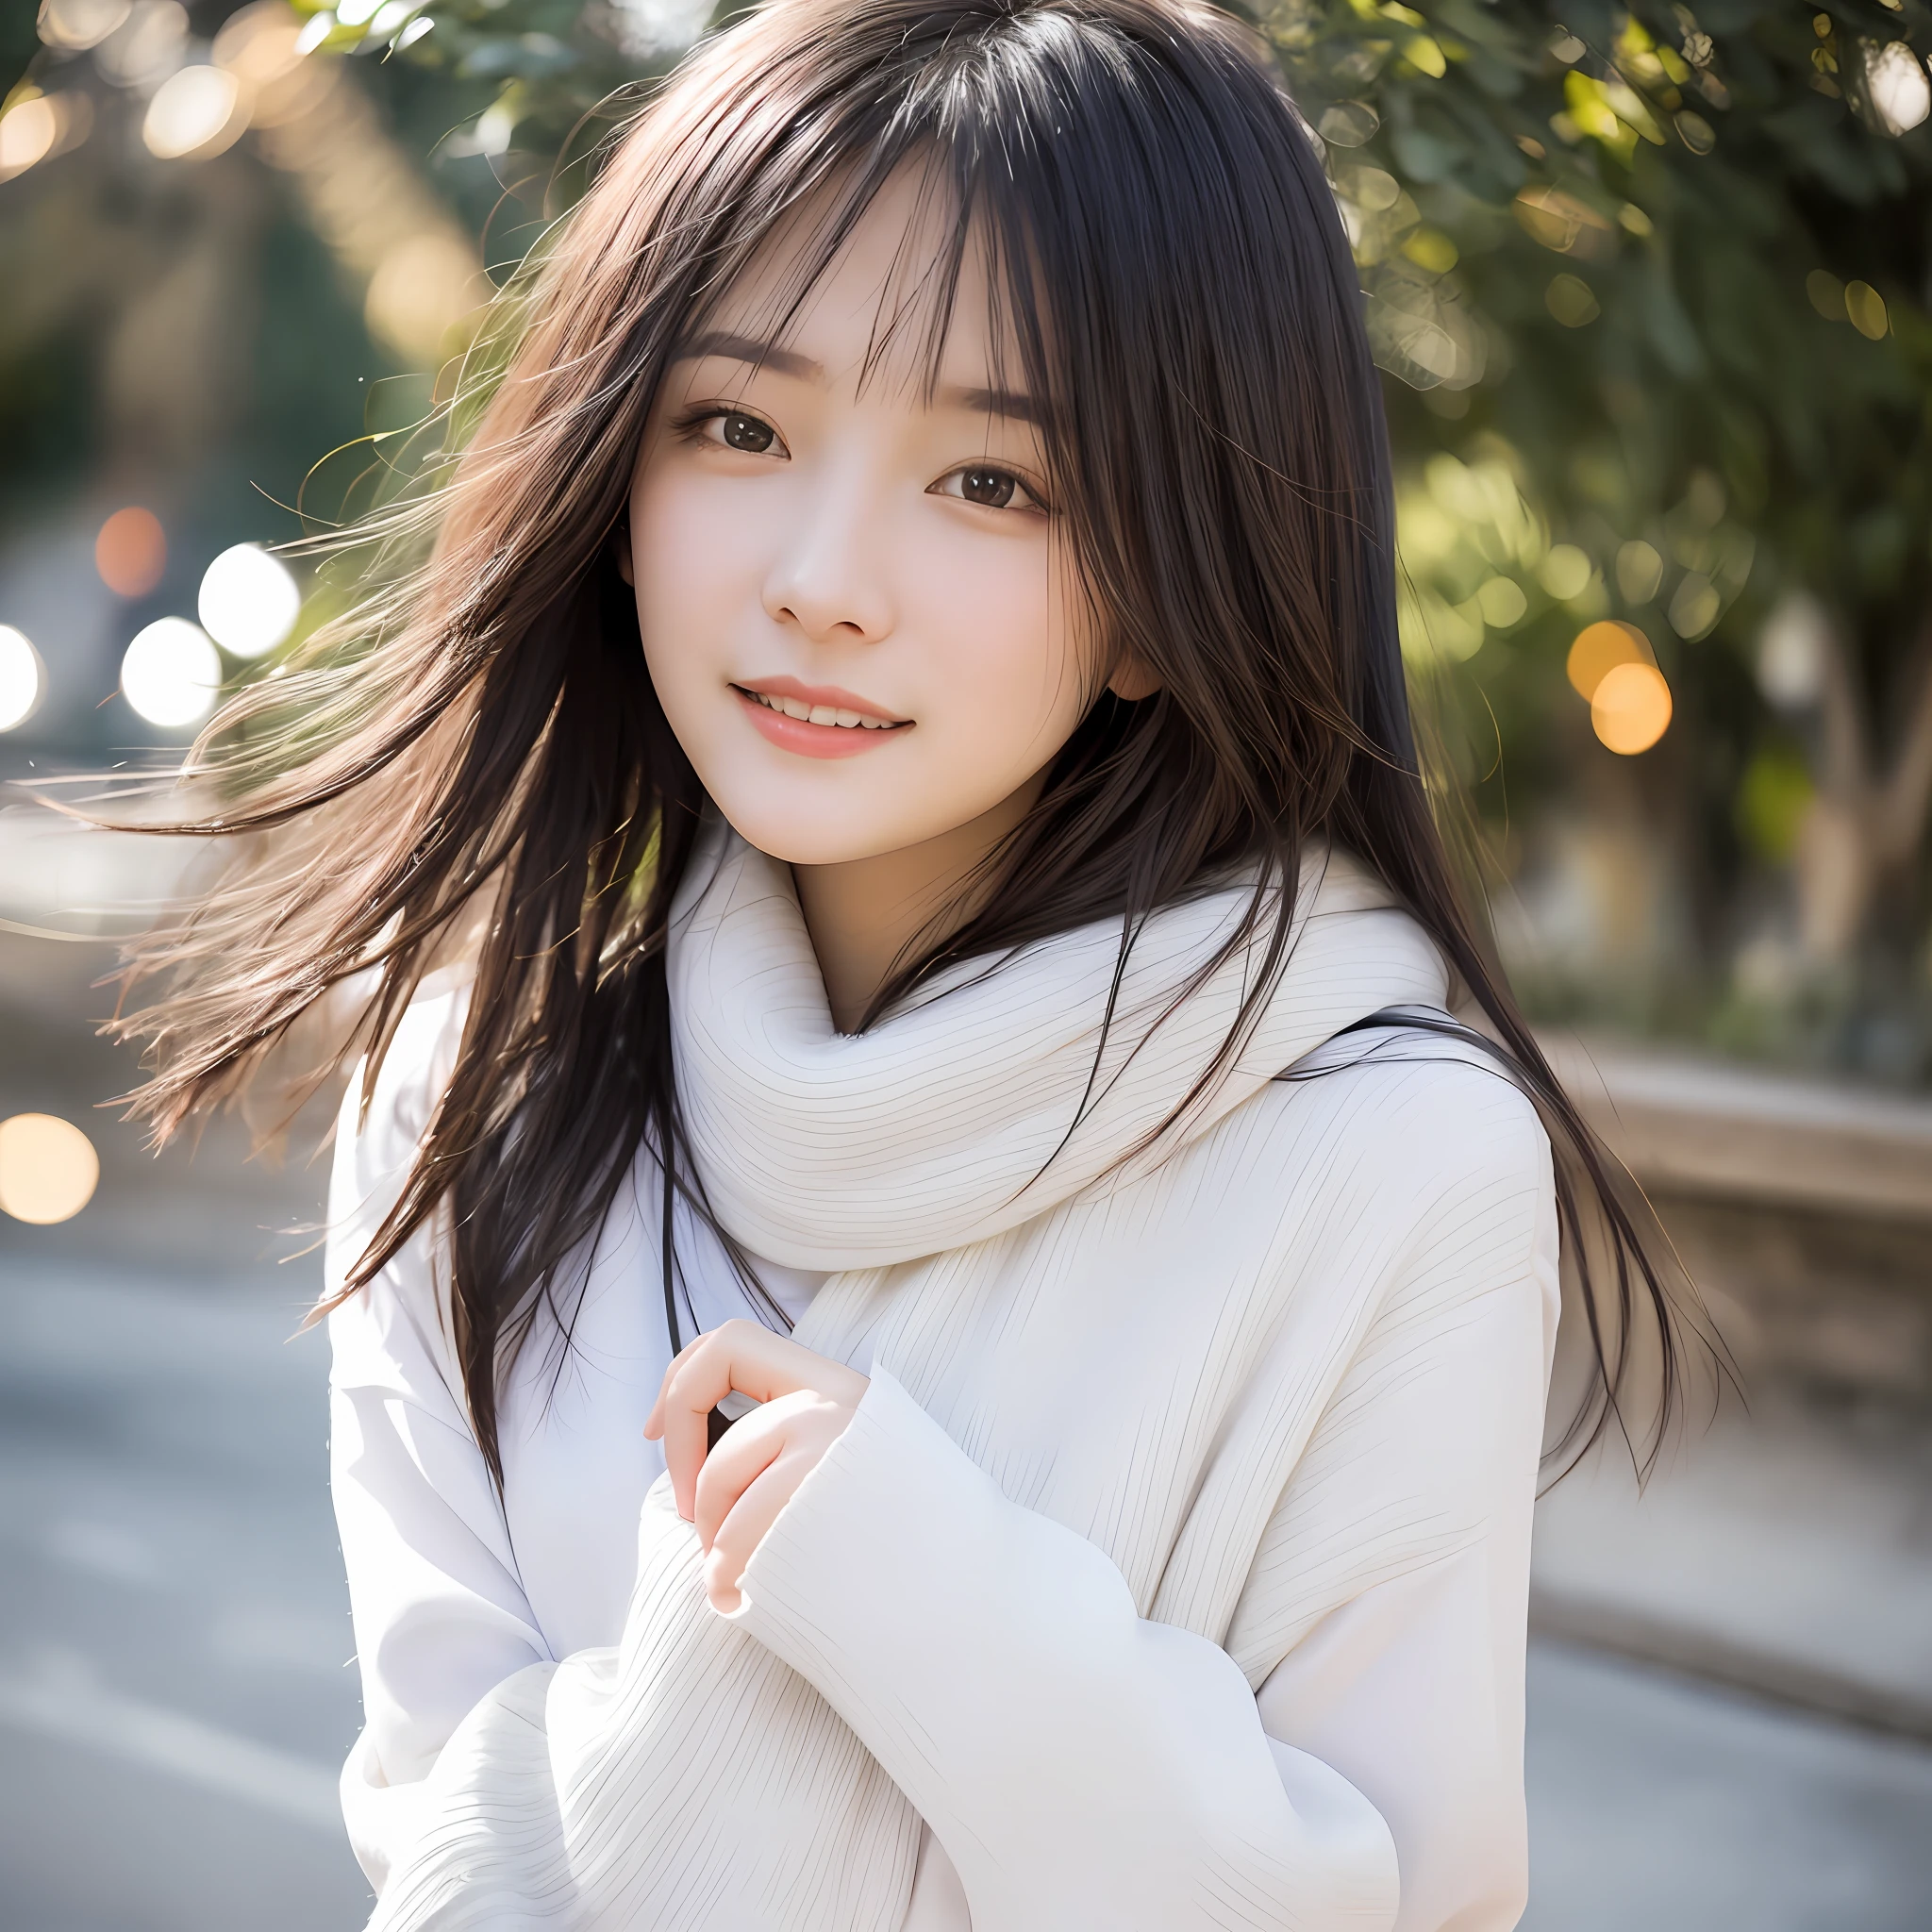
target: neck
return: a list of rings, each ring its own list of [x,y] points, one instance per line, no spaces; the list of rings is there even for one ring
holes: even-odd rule
[[[1032,807],[1043,781],[1043,774],[988,812],[938,837],[882,854],[830,864],[794,864],[791,869],[803,915],[821,970],[834,1024],[842,1032],[852,1032],[908,944],[922,933],[936,941],[958,929],[978,906],[974,873]]]

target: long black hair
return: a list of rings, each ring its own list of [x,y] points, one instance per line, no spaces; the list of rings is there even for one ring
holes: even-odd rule
[[[1523,1020],[1457,887],[1418,756],[1397,635],[1391,458],[1353,260],[1320,161],[1293,107],[1244,28],[1191,0],[779,0],[702,46],[610,147],[594,185],[508,292],[445,416],[449,460],[436,486],[354,536],[403,569],[312,643],[285,678],[245,694],[214,721],[192,760],[210,799],[192,829],[263,833],[219,888],[135,951],[128,977],[173,974],[166,995],[121,1023],[157,1052],[140,1106],[163,1134],[237,1088],[332,986],[373,974],[358,1033],[375,1067],[423,973],[458,949],[475,977],[458,1061],[398,1201],[343,1290],[353,1293],[425,1222],[444,1230],[454,1329],[476,1435],[498,1475],[497,1387],[541,1310],[570,1325],[570,1260],[594,1234],[641,1141],[658,1151],[668,1190],[685,1184],[663,958],[668,907],[689,864],[705,796],[653,693],[613,550],[645,421],[666,362],[782,224],[809,215],[809,242],[781,329],[888,181],[909,168],[950,212],[949,239],[923,282],[929,343],[942,342],[967,246],[988,249],[999,326],[1046,411],[1048,477],[1107,646],[1155,674],[1158,693],[1135,703],[1102,693],[1053,765],[1037,806],[990,861],[995,888],[903,958],[863,1024],[940,972],[1096,919],[1119,919],[1124,949],[1145,913],[1241,866],[1259,882],[1239,944],[1257,947],[1254,1002],[1228,1040],[1233,1053],[1290,942],[1286,895],[1308,841],[1326,837],[1370,864],[1432,936],[1485,1019],[1484,1035],[1552,1127],[1565,1246],[1585,1278],[1600,1418],[1627,1376],[1633,1324],[1655,1326],[1668,1388],[1678,1350],[1655,1243]]]

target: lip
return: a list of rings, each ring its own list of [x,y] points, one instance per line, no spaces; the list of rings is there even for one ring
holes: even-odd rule
[[[788,675],[733,682],[733,694],[756,728],[774,746],[803,756],[821,758],[840,758],[861,755],[911,728],[911,721],[896,718],[870,701],[837,687],[810,686]],[[789,717],[757,702],[751,692],[849,710],[887,721],[892,729],[875,729],[816,724]]]
[[[822,706],[856,711],[892,725],[909,723],[867,699],[840,687],[808,685],[788,675],[733,681],[739,690],[774,697],[787,697],[809,706]]]

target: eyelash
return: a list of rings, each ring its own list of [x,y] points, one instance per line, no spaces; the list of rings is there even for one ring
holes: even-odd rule
[[[1003,465],[983,461],[958,466],[947,473],[929,488],[928,493],[951,495],[955,492],[941,490],[939,486],[975,471],[1005,478],[1011,482],[1017,494],[1024,497],[1025,501],[998,506],[977,506],[1026,514],[1045,514],[1048,508],[1038,491],[1014,470]],[[961,492],[956,499],[970,502]]]
[[[675,430],[685,441],[709,442],[715,447],[732,447],[703,433],[709,425],[738,416],[770,430],[775,448],[790,454],[774,426],[755,411],[740,406],[710,404],[695,407],[676,420]],[[975,507],[1039,514],[1047,513],[1048,508],[1036,487],[1008,466],[981,461],[958,466],[938,479],[926,493],[951,495],[958,501],[971,500],[939,487],[977,469],[1011,481],[1016,493],[1025,499],[1024,503]],[[767,452],[740,452],[763,455]]]
[[[694,407],[677,419],[675,427],[682,439],[692,441],[715,441],[715,446],[731,447],[703,434],[707,425],[738,416],[770,430],[774,444],[783,452],[785,445],[775,427],[756,412],[741,406],[710,404]],[[766,452],[740,452],[761,454]]]

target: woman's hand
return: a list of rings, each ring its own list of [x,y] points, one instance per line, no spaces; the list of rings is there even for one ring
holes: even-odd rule
[[[705,1584],[712,1607],[728,1613],[741,1605],[740,1582],[752,1555],[788,1500],[847,1426],[868,1386],[868,1378],[749,1320],[730,1321],[687,1346],[672,1362],[643,1431],[648,1440],[661,1440],[679,1513],[696,1526],[706,1555]],[[735,1390],[764,1405],[736,1422],[708,1455],[708,1417],[723,1397]]]

